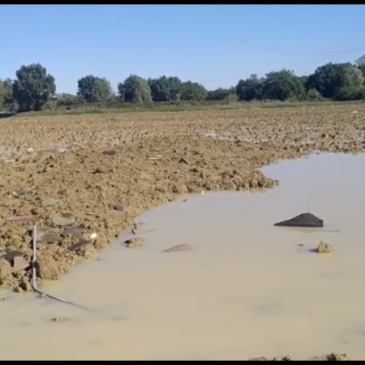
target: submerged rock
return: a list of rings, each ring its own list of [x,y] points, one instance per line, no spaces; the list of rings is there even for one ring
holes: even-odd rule
[[[163,252],[167,253],[168,252],[175,252],[186,251],[191,250],[191,246],[188,244],[178,244],[162,251]]]
[[[329,244],[325,242],[321,241],[318,245],[316,249],[315,250],[316,253],[332,253],[334,251],[333,247]]]
[[[324,223],[325,222],[321,219],[310,213],[304,213],[299,215],[298,215],[288,220],[282,221],[274,224],[274,226],[278,226],[297,227],[305,227],[316,228],[323,227]]]

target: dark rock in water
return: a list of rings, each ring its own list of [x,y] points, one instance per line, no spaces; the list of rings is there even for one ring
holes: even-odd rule
[[[325,222],[321,219],[310,213],[304,213],[287,220],[273,224],[276,226],[297,227],[301,227],[316,228],[323,227],[324,223]]]

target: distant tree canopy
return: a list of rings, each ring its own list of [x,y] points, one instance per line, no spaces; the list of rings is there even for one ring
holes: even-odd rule
[[[222,101],[227,100],[227,101],[236,99],[236,87],[232,87],[228,89],[223,88],[219,88],[214,90],[211,90],[207,91],[207,95],[206,100],[209,101]]]
[[[113,91],[110,82],[104,78],[97,77],[92,75],[88,75],[81,78],[77,81],[78,87],[77,96],[81,99],[83,99],[86,103],[90,103],[103,102],[110,100],[113,96]]]
[[[261,77],[254,74],[245,79],[239,80],[235,87],[207,90],[202,84],[192,81],[183,81],[175,76],[163,76],[156,78],[146,79],[134,74],[127,77],[124,81],[117,84],[117,92],[115,93],[109,81],[105,78],[92,75],[87,75],[77,80],[77,91],[76,95],[64,93],[56,94],[56,87],[55,78],[47,72],[46,68],[39,64],[32,64],[20,67],[16,72],[13,80],[8,79],[0,80],[0,110],[11,111],[37,111],[52,106],[59,108],[68,108],[88,104],[114,104],[127,103],[142,104],[187,102],[191,103],[212,102],[229,102],[237,100],[244,102],[272,100],[282,101],[327,100],[341,101],[360,100],[365,99],[365,54],[352,63],[328,63],[319,67],[310,75],[298,76],[293,71],[284,69],[279,71],[271,72]]]
[[[46,68],[39,64],[33,64],[26,66],[22,66],[16,73],[16,78],[12,83],[12,97],[17,104],[19,111],[27,111],[31,110],[38,111],[55,95],[56,90],[55,79],[52,75],[48,74]]]
[[[8,79],[2,80],[0,78],[0,110],[2,109],[11,111],[15,109],[13,96],[12,93],[12,84],[13,84],[12,80]]]
[[[263,100],[302,100],[325,99],[340,100],[344,101],[349,100],[359,100],[365,98],[364,70],[365,72],[365,57],[361,57],[355,64],[347,63],[328,63],[317,68],[312,75],[298,77],[292,71],[286,70],[268,73],[264,78],[259,78],[255,75],[250,76],[248,79],[239,81],[236,88],[238,99],[242,101]]]
[[[123,83],[119,83],[117,86],[118,90],[118,94],[121,101],[132,103],[146,103],[152,101],[152,95],[150,86],[147,80],[140,77],[136,75],[131,75],[125,79]]]
[[[151,79],[147,81],[150,87],[152,100],[155,102],[164,102],[179,101],[182,95],[183,86],[183,82],[177,77],[169,77],[163,76],[156,79]]]

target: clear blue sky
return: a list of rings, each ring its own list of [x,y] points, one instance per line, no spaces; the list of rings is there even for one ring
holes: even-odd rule
[[[40,63],[56,78],[58,92],[75,92],[79,77],[91,74],[109,79],[114,87],[132,73],[145,77],[157,77],[164,74],[200,82],[210,89],[235,85],[239,78],[244,78],[253,73],[260,75],[283,68],[292,68],[299,74],[311,73],[317,66],[330,61],[334,62],[353,61],[365,52],[365,5],[0,5],[0,31],[1,37],[0,78],[13,78],[16,70],[23,64]]]

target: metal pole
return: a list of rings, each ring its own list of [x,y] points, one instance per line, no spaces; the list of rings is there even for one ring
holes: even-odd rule
[[[31,286],[34,292],[52,299],[80,308],[85,310],[92,311],[91,309],[85,307],[64,299],[51,295],[38,289],[37,284],[37,271],[36,267],[37,261],[37,228],[35,225],[33,228],[32,250],[32,269]]]

